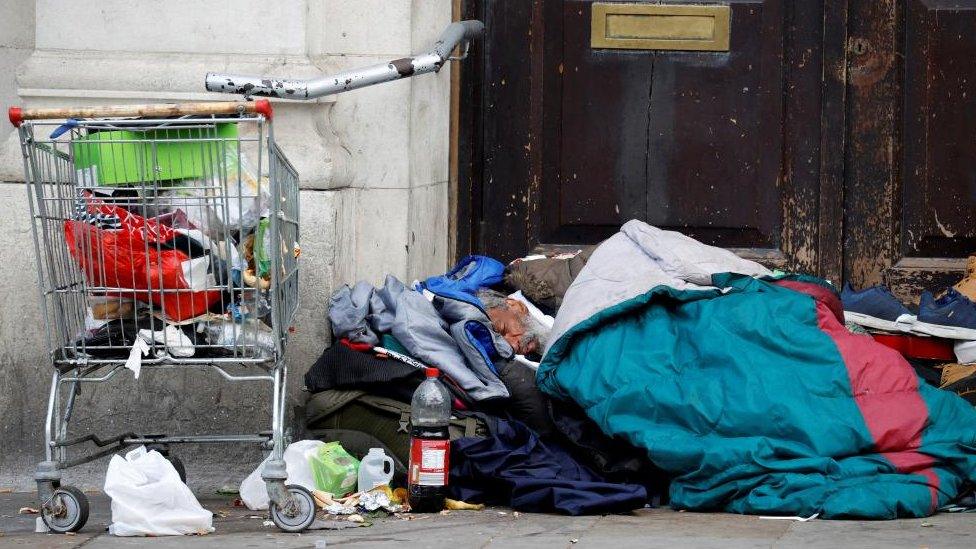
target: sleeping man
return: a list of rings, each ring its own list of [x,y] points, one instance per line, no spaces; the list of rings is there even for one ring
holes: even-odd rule
[[[531,315],[525,303],[488,288],[482,288],[476,292],[476,296],[481,301],[491,322],[494,331],[505,339],[517,355],[540,355],[546,343],[549,330]]]

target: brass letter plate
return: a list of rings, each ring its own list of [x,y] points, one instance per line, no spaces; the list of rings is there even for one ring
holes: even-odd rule
[[[591,48],[665,50],[715,51],[728,51],[730,34],[730,9],[728,5],[627,4],[620,3],[592,3]]]

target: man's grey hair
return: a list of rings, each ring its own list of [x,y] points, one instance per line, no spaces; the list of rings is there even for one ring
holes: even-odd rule
[[[535,339],[538,343],[540,353],[544,350],[548,340],[549,330],[540,322],[529,313],[521,317],[524,333],[522,339],[526,343]],[[487,288],[481,288],[475,293],[486,309],[491,309],[504,307],[508,308],[507,298],[509,297],[498,291]]]
[[[476,295],[486,309],[492,309],[502,307],[507,307],[506,301],[508,298],[505,294],[488,288],[482,288],[477,290]]]

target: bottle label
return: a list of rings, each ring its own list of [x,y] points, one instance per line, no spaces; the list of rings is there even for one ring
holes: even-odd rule
[[[444,486],[448,483],[450,440],[432,440],[411,438],[410,467],[410,484],[426,486]]]

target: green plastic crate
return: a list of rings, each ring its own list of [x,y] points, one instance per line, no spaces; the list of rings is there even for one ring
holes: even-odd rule
[[[80,182],[89,186],[119,186],[154,181],[167,181],[198,178],[222,172],[221,164],[226,156],[236,156],[238,144],[238,129],[236,124],[224,123],[211,128],[183,128],[173,127],[143,131],[115,130],[94,132],[74,139],[72,143],[72,151]]]

